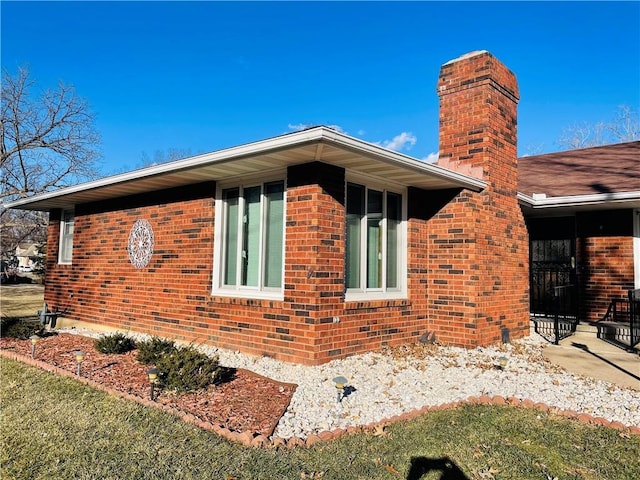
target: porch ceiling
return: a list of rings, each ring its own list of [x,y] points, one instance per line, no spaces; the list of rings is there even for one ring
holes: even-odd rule
[[[66,208],[85,203],[100,201],[208,181],[221,181],[258,173],[266,176],[272,171],[280,170],[289,166],[314,161],[320,161],[342,167],[349,171],[379,178],[389,182],[431,190],[462,187],[476,191],[482,190],[487,184],[483,181],[365,142],[324,127],[311,129],[253,143],[138,170],[62,189],[9,203],[4,207],[31,210],[48,210],[56,208]]]

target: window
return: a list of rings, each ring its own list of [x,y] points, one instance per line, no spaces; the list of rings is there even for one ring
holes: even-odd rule
[[[217,289],[221,291],[228,290],[236,293],[244,291],[250,296],[256,292],[282,292],[283,273],[284,217],[284,181],[278,181],[263,184],[222,189],[221,194],[221,206],[218,212],[222,227],[217,233],[222,242],[218,242],[220,250],[217,256],[218,273]]]
[[[73,244],[74,222],[74,212],[71,210],[63,210],[61,215],[60,234],[59,259],[59,263],[71,264],[72,260]]]
[[[405,271],[402,244],[402,195],[384,190],[378,190],[353,183],[347,183],[346,281],[347,293],[383,293],[402,292],[403,286],[401,271]]]

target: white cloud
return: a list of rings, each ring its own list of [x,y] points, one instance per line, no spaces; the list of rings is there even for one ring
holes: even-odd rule
[[[347,133],[343,128],[338,125],[334,125],[336,124],[332,125],[327,125],[327,127],[336,131],[340,133]]]
[[[310,124],[303,124],[305,123],[293,124],[289,123],[288,126],[289,130],[294,131],[301,131],[309,128],[315,125]]]
[[[382,141],[382,145],[387,148],[395,151],[399,151],[403,149],[409,150],[417,143],[417,139],[412,133],[408,132],[402,132],[391,140]]]
[[[430,152],[426,157],[422,158],[422,161],[429,163],[434,163],[438,161],[439,156],[439,152]]]
[[[295,132],[319,126],[322,124],[313,124],[301,123],[295,124],[289,123],[288,126],[289,130]],[[341,133],[347,133],[341,126],[333,124],[334,125],[323,125],[329,128]]]

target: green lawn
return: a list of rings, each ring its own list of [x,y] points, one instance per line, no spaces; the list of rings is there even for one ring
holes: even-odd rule
[[[329,479],[543,479],[640,479],[640,436],[629,437],[615,430],[587,425],[530,410],[492,406],[471,406],[431,413],[417,420],[391,426],[380,435],[352,435],[308,449],[284,450],[253,449],[230,443],[214,434],[183,423],[171,415],[105,394],[67,378],[63,378],[10,360],[0,359],[0,424],[2,479],[302,479],[320,478]],[[447,477],[442,476],[443,458],[450,459]],[[456,474],[456,465],[463,473]]]
[[[2,317],[35,317],[37,310],[42,309],[44,296],[44,286],[36,284],[19,284],[17,285],[4,285],[0,286],[0,310]]]

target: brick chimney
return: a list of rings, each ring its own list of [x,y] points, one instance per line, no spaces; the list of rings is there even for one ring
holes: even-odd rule
[[[513,190],[517,187],[517,106],[519,98],[517,82],[514,74],[487,51],[476,51],[445,63],[441,68],[438,85],[438,93],[440,98],[439,165],[461,172],[466,172],[487,181],[494,181],[510,185]],[[496,168],[509,177],[502,179],[496,178]]]
[[[517,200],[517,116],[518,88],[515,75],[487,51],[476,51],[445,63],[441,68],[438,84],[440,102],[439,165],[484,180],[488,186],[480,192],[461,191],[457,199],[436,215],[432,221],[432,249],[434,261],[431,270],[435,279],[429,300],[437,312],[447,311],[434,318],[444,332],[449,328],[446,321],[459,316],[459,330],[451,334],[452,342],[469,346],[484,345],[522,336],[528,333],[529,317],[528,238],[522,213]],[[456,272],[456,278],[452,279],[450,272]]]

